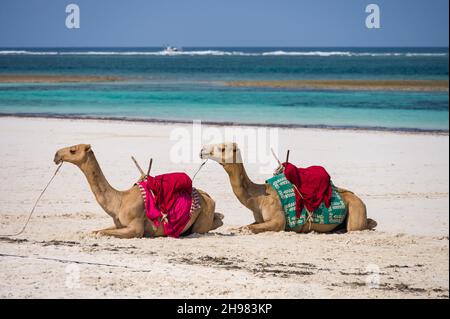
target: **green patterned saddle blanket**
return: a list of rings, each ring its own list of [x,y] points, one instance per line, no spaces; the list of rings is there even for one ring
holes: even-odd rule
[[[304,225],[307,221],[308,213],[304,206],[299,218],[297,217],[295,191],[293,186],[283,173],[281,173],[267,180],[266,183],[270,184],[277,193],[279,197],[285,213],[286,221],[288,228],[293,228]],[[341,224],[345,219],[347,210],[341,197],[336,190],[333,184],[331,182],[332,188],[331,204],[329,208],[322,202],[318,208],[312,212],[312,222],[318,224]]]

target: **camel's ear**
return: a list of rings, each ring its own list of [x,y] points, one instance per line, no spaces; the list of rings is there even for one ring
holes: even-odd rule
[[[85,152],[89,152],[93,149],[91,149],[91,145],[90,144],[86,144],[85,147]]]

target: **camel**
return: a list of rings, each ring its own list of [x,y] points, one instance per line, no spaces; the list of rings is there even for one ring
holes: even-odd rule
[[[294,231],[298,233],[305,233],[313,231],[323,233],[329,232],[339,229],[340,225],[334,224],[326,224],[306,223],[293,229],[287,228],[285,214],[277,193],[270,184],[257,184],[250,180],[245,170],[242,160],[241,153],[236,143],[221,143],[207,145],[202,148],[200,155],[201,159],[210,159],[219,163],[225,170],[229,177],[233,192],[241,203],[247,208],[253,212],[255,222],[249,225],[239,228],[238,231],[245,233],[259,233],[269,231],[282,231],[287,230]],[[343,200],[347,209],[347,216],[344,222],[347,231],[355,231],[369,229],[373,229],[376,225],[375,221],[367,218],[366,207],[362,200],[356,196],[353,192],[340,188],[336,188]]]
[[[74,146],[63,148],[57,151],[54,158],[55,165],[64,162],[73,163],[83,172],[98,203],[107,214],[113,218],[114,225],[105,229],[97,230],[93,232],[95,234],[120,238],[161,237],[165,235],[161,222],[158,228],[148,219],[145,213],[145,205],[140,191],[137,185],[132,186],[130,189],[123,191],[116,190],[109,184],[103,173],[89,144],[80,144]],[[203,234],[222,226],[222,221],[223,215],[215,212],[215,202],[207,193],[201,190],[197,189],[200,199],[200,208],[194,211],[190,220],[183,230],[182,234],[191,229],[191,233],[198,233]]]

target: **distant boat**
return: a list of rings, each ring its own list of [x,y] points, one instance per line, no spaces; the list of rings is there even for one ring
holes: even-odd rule
[[[177,52],[181,52],[181,49],[174,47],[170,46],[166,46],[164,50],[163,49],[163,53],[168,54],[176,53]]]

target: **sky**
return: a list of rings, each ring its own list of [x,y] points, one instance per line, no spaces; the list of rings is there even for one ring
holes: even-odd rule
[[[161,46],[167,44],[184,47],[191,46],[211,47],[222,46],[288,46],[299,47],[394,46],[439,46],[448,47],[449,27],[449,0],[237,0],[16,0],[0,0],[0,47],[124,47]],[[367,29],[365,21],[368,14],[364,9],[372,2],[380,7],[381,29]],[[77,4],[80,9],[80,29],[68,29],[65,24],[66,16],[65,7],[71,3]]]

